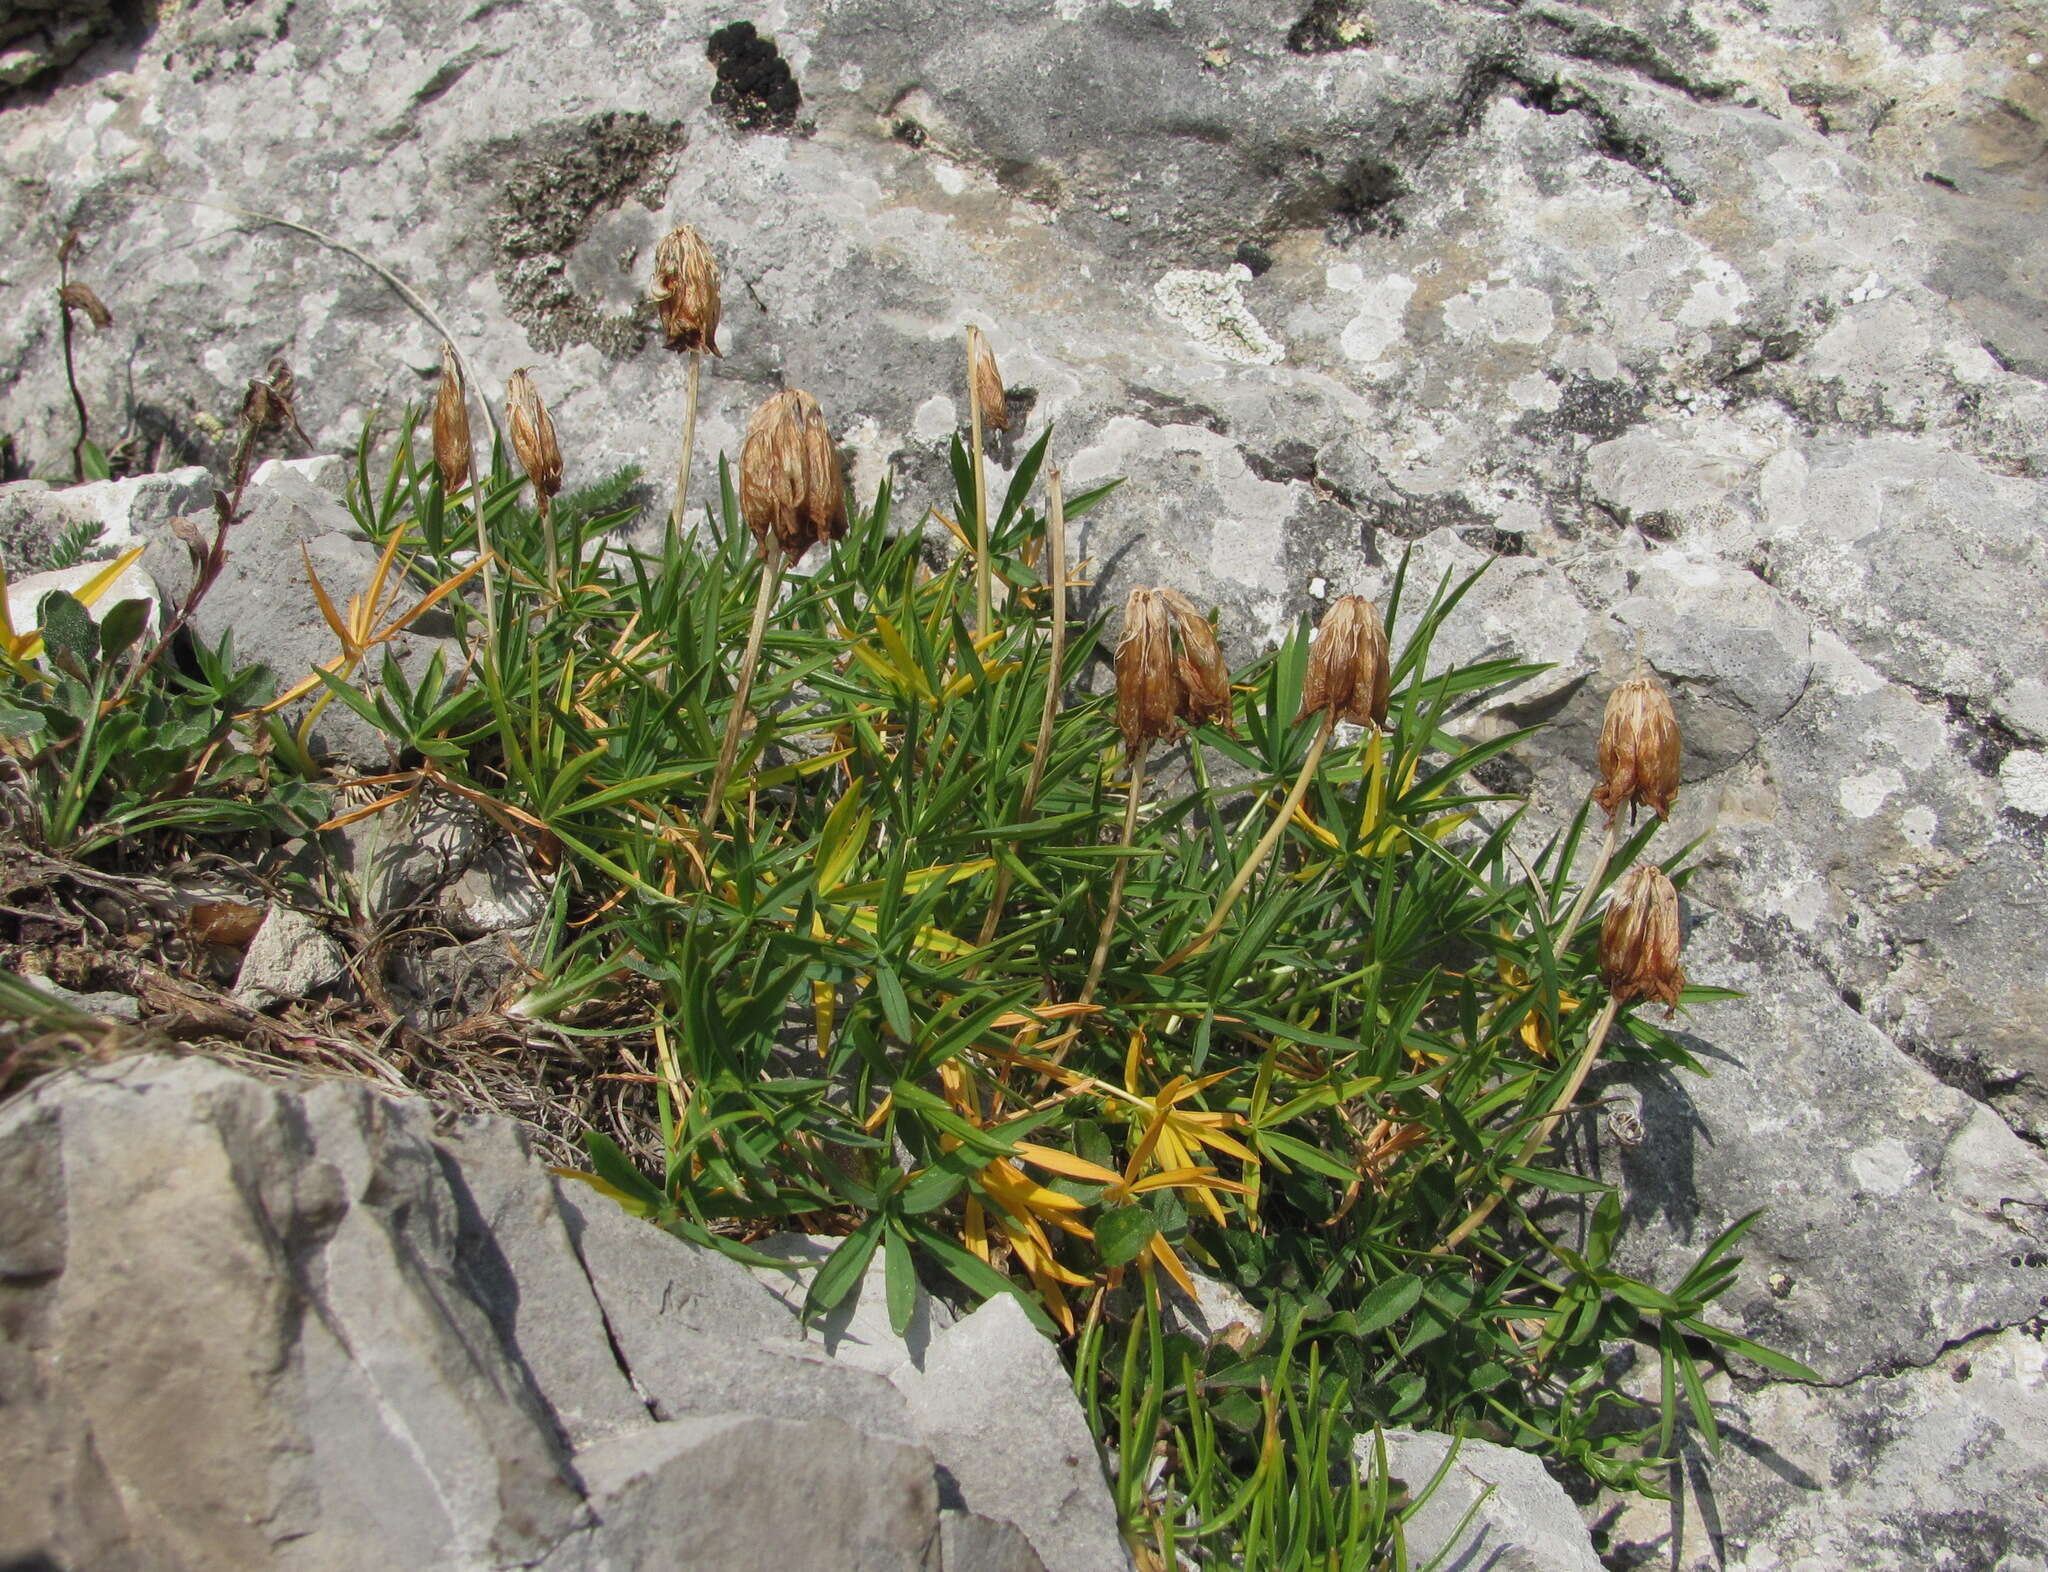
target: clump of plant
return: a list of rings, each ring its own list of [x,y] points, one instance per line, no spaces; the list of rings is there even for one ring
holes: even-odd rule
[[[923,1290],[971,1302],[1007,1294],[1067,1350],[1109,1463],[1126,1534],[1145,1565],[1374,1568],[1400,1564],[1402,1509],[1374,1464],[1376,1427],[1418,1424],[1515,1443],[1625,1489],[1662,1490],[1682,1413],[1713,1437],[1699,1363],[1713,1349],[1807,1373],[1706,1318],[1733,1278],[1740,1221],[1675,1285],[1643,1283],[1614,1265],[1623,1212],[1613,1188],[1542,1159],[1595,1061],[1698,1068],[1642,1002],[1676,1008],[1721,996],[1683,981],[1676,918],[1684,855],[1645,857],[1677,781],[1677,733],[1655,684],[1618,694],[1600,756],[1607,833],[1587,879],[1574,879],[1595,803],[1534,846],[1519,803],[1477,785],[1477,771],[1532,733],[1470,741],[1457,718],[1540,668],[1505,659],[1446,665],[1432,651],[1478,576],[1416,583],[1404,559],[1378,603],[1348,595],[1233,672],[1223,652],[1237,640],[1174,590],[1136,590],[1118,622],[1070,619],[1067,530],[1113,488],[1065,496],[1043,432],[992,505],[976,441],[951,443],[953,557],[934,566],[885,485],[867,502],[847,498],[826,411],[799,389],[768,398],[694,531],[679,506],[635,545],[631,474],[564,493],[564,450],[529,378],[515,378],[507,417],[523,480],[496,444],[484,472],[471,465],[467,390],[451,355],[426,454],[408,422],[380,479],[366,432],[349,501],[399,591],[450,615],[465,656],[408,678],[364,617],[314,684],[384,731],[400,760],[356,818],[431,792],[472,803],[556,880],[510,1020],[570,1041],[646,1118],[633,1150],[593,1131],[585,1180],[682,1238],[781,1268],[752,1244],[788,1228],[839,1239],[807,1287],[811,1313],[841,1303],[875,1264],[899,1329]],[[692,365],[715,331],[715,269],[669,256],[660,299],[696,302]],[[1205,1296],[1205,1280],[1243,1293],[1257,1322],[1197,1338],[1165,1306]],[[1616,1390],[1601,1351],[1616,1339],[1652,1349],[1663,1377],[1655,1404]],[[1001,408],[1001,377],[979,336],[970,340],[971,425]],[[691,395],[675,497],[687,484]]]
[[[39,847],[82,859],[112,849],[128,853],[159,844],[160,837],[223,837],[286,833],[305,826],[314,800],[291,778],[275,782],[255,740],[254,716],[272,690],[265,668],[237,664],[231,632],[215,646],[182,637],[193,613],[224,566],[231,527],[237,521],[256,443],[267,432],[298,429],[291,372],[282,360],[272,360],[265,376],[249,382],[231,481],[217,495],[211,537],[189,518],[176,523],[194,565],[194,583],[182,602],[163,615],[145,598],[125,598],[92,615],[144,551],[139,545],[104,566],[73,593],[59,590],[41,597],[35,626],[16,630],[5,608],[6,574],[0,569],[0,801],[11,829]]]
[[[618,1045],[613,1073],[653,1092],[653,1172],[593,1135],[589,1180],[678,1235],[757,1261],[749,1242],[791,1227],[842,1239],[808,1286],[812,1311],[838,1304],[877,1261],[899,1325],[921,1291],[1011,1296],[1069,1348],[1110,1452],[1128,1533],[1150,1558],[1241,1556],[1290,1500],[1287,1534],[1344,1565],[1383,1565],[1399,1515],[1328,1491],[1328,1469],[1353,1479],[1376,1424],[1433,1425],[1523,1445],[1627,1489],[1661,1489],[1681,1408],[1712,1435],[1698,1361],[1710,1347],[1796,1370],[1705,1317],[1732,1278],[1739,1223],[1676,1285],[1642,1283],[1613,1264],[1622,1210],[1610,1187],[1541,1160],[1595,1060],[1693,1067],[1678,1040],[1631,1005],[1711,1000],[1677,970],[1674,880],[1643,857],[1656,824],[1614,833],[1588,884],[1573,882],[1592,802],[1563,834],[1526,849],[1520,806],[1474,784],[1474,771],[1530,734],[1466,741],[1456,715],[1537,668],[1504,659],[1444,667],[1430,653],[1474,578],[1414,584],[1404,562],[1380,607],[1353,596],[1233,673],[1208,618],[1172,591],[1139,591],[1118,627],[1066,621],[1065,525],[1104,502],[1108,487],[1062,498],[1042,434],[987,517],[988,547],[933,568],[888,493],[849,505],[815,402],[794,391],[769,400],[694,537],[669,524],[644,548],[557,538],[500,466],[479,491],[500,562],[492,651],[434,707],[388,678],[350,700],[564,870],[569,894],[520,1013]],[[472,521],[405,452],[369,530],[419,529],[422,583],[457,573],[477,544]],[[1149,1309],[1163,1291],[1200,1296],[1204,1276],[1249,1295],[1263,1326],[1203,1342],[1171,1330]],[[1646,1409],[1611,1387],[1600,1351],[1616,1338],[1646,1343],[1664,1370],[1664,1399]],[[955,519],[982,516],[972,452],[954,442]],[[1634,745],[1647,792],[1669,762]],[[1621,881],[1597,924],[1588,903]]]

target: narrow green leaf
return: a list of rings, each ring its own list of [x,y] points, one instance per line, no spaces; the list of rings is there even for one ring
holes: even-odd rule
[[[885,961],[877,962],[874,976],[876,991],[889,1027],[903,1043],[915,1041],[915,1025],[903,985],[894,968]]]
[[[659,1211],[667,1199],[632,1163],[611,1138],[597,1131],[586,1131],[583,1143],[597,1174],[609,1184],[638,1201],[651,1211]]]
[[[915,1306],[917,1284],[914,1266],[907,1241],[895,1228],[884,1228],[883,1236],[887,1306],[892,1331],[899,1337],[904,1336],[910,1325]]]
[[[1607,1183],[1584,1176],[1556,1170],[1509,1164],[1500,1169],[1503,1175],[1526,1185],[1564,1194],[1602,1194],[1611,1192],[1613,1187]]]
[[[1816,1384],[1822,1383],[1824,1378],[1798,1360],[1733,1333],[1698,1320],[1690,1319],[1683,1323],[1685,1329],[1774,1372],[1794,1379]]]
[[[883,1216],[878,1213],[871,1216],[852,1234],[843,1239],[815,1274],[806,1297],[805,1314],[810,1317],[829,1311],[844,1299],[863,1275],[883,1232]]]

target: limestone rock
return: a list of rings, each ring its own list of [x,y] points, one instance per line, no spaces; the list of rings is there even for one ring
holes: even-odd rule
[[[1087,1424],[1072,1397],[1072,1385],[1051,1343],[1033,1327],[1013,1298],[999,1295],[933,1338],[920,1373],[905,1365],[894,1377],[907,1396],[910,1419],[958,1494],[946,1503],[1013,1524],[1028,1538],[1049,1572],[1108,1572],[1129,1564],[1115,1527],[1115,1514]]]
[[[13,576],[43,567],[56,540],[68,531],[81,527],[97,533],[86,557],[97,562],[109,559],[147,538],[172,517],[210,509],[213,483],[210,473],[194,466],[173,471],[141,475],[121,480],[57,487],[39,480],[0,485],[0,552]]]
[[[9,1332],[1,1365],[10,1420],[0,1438],[11,1508],[0,1520],[0,1558],[45,1553],[62,1564],[171,1568],[238,1565],[437,1566],[535,1559],[582,1521],[585,1509],[548,1416],[481,1309],[459,1289],[452,1258],[460,1224],[419,1107],[392,1104],[361,1086],[329,1082],[295,1094],[199,1061],[140,1060],[17,1101],[0,1115],[0,1146],[12,1200],[4,1280]]]
[[[1631,1502],[1609,1526],[1610,1567],[1685,1572],[1759,1572],[1803,1565],[1854,1568],[1859,1572],[1915,1572],[1938,1565],[2016,1572],[2048,1562],[2041,1504],[2048,1501],[2048,1445],[2037,1417],[2048,1394],[2048,1363],[2038,1326],[1970,1340],[1926,1365],[1839,1388],[1715,1381],[1708,1390],[1728,1435],[1719,1460],[1687,1456],[1688,1488],[1675,1505]]]
[[[614,1203],[593,1194],[589,1201],[569,1196],[562,1203],[611,1336],[657,1419],[740,1412],[798,1421],[833,1419],[859,1423],[865,1432],[909,1439],[914,1434],[898,1391],[881,1375],[830,1359],[817,1345],[799,1342],[795,1320],[741,1266],[697,1249],[627,1217]]]
[[[849,1572],[927,1572],[936,1527],[937,1492],[928,1455],[913,1446],[874,1438],[836,1420],[795,1421],[735,1413],[669,1421],[584,1448],[575,1462],[589,1492],[598,1523],[566,1541],[538,1565],[548,1572],[630,1572],[659,1564],[733,1572],[787,1572],[793,1568],[845,1568]]]
[[[259,926],[241,962],[234,989],[236,1000],[258,1010],[278,1003],[312,998],[349,976],[348,954],[313,916],[288,907],[273,905]]]
[[[661,1560],[713,1569],[872,1568],[879,1572],[1020,1572],[1124,1565],[1105,1484],[1055,1354],[1021,1318],[981,1315],[928,1392],[907,1362],[902,1386],[798,1340],[795,1316],[740,1266],[630,1218],[595,1193],[557,1184],[513,1125],[470,1117],[438,1125],[428,1104],[388,1099],[359,1082],[271,1085],[206,1061],[140,1057],[50,1080],[0,1111],[0,1400],[8,1511],[0,1516],[0,1562],[164,1569],[257,1565],[328,1569],[545,1567],[554,1572],[623,1572]]]
[[[0,87],[21,86],[68,66],[102,36],[117,27],[116,9],[110,0],[8,0],[0,9]]]
[[[943,1509],[940,1514],[940,1566],[943,1572],[1045,1572],[1045,1565],[1024,1534],[1011,1523],[994,1520],[957,1509]]]
[[[1408,1563],[1421,1566],[1440,1556],[1439,1566],[1498,1572],[1600,1572],[1601,1564],[1571,1498],[1532,1455],[1469,1437],[1457,1443],[1457,1454],[1435,1489],[1405,1521]],[[1447,1435],[1394,1428],[1384,1432],[1388,1472],[1418,1498],[1435,1477],[1454,1441]],[[1358,1439],[1356,1454],[1362,1467],[1372,1467],[1375,1443],[1370,1436]]]
[[[197,636],[215,644],[232,631],[237,663],[268,665],[281,692],[341,654],[341,643],[322,615],[308,577],[309,565],[337,609],[369,593],[379,555],[335,497],[308,478],[306,465],[268,464],[244,497],[244,513],[231,528],[226,565],[204,597],[190,624]],[[388,765],[391,754],[385,736],[339,702],[327,702],[312,726],[312,751],[365,769]],[[430,615],[372,648],[359,680],[373,683],[388,653],[416,683],[435,649],[449,647],[434,631],[447,625]],[[155,533],[142,562],[171,598],[182,604],[194,580],[186,545],[165,529]],[[411,606],[409,586],[387,582],[375,632]],[[318,699],[316,692],[283,712],[293,724]],[[213,522],[207,519],[202,532],[211,541]]]

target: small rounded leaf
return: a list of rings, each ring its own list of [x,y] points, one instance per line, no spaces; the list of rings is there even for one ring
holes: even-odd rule
[[[146,628],[153,603],[144,598],[129,598],[121,601],[109,609],[100,623],[99,634],[100,653],[103,659],[111,661],[133,645]]]

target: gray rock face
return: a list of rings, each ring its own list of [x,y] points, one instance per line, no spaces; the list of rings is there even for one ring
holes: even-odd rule
[[[71,530],[97,534],[85,556],[92,561],[104,560],[145,539],[175,516],[210,507],[213,481],[208,472],[195,466],[177,470],[79,486],[55,487],[44,481],[22,481],[0,487],[0,553],[12,577],[44,566],[55,540]]]
[[[310,914],[273,904],[259,927],[243,958],[236,980],[236,1000],[258,1010],[282,1001],[307,999],[340,982],[348,973],[348,956],[337,941]]]
[[[1612,1525],[1611,1539],[1628,1547],[1608,1563],[1623,1568],[1709,1568],[1738,1572],[1806,1566],[1896,1572],[1946,1566],[2020,1572],[2048,1562],[2041,1506],[2048,1501],[2048,1446],[2038,1416],[2048,1391],[2048,1362],[2037,1330],[1998,1332],[1947,1351],[1924,1367],[1823,1389],[1785,1384],[1736,1389],[1723,1379],[1710,1384],[1710,1396],[1736,1433],[1718,1461],[1692,1455],[1686,1465],[1696,1485],[1673,1507],[1637,1501]]]
[[[22,86],[70,64],[103,35],[116,27],[115,9],[109,0],[9,0],[0,7],[0,87]]]
[[[1013,1454],[962,1452],[957,1426],[912,1418],[917,1400],[877,1373],[833,1361],[743,1269],[626,1217],[607,1201],[564,1195],[511,1124],[468,1118],[437,1136],[427,1105],[387,1100],[359,1083],[273,1086],[206,1062],[141,1059],[47,1084],[0,1114],[0,1403],[0,1464],[8,1481],[0,1558],[147,1571],[221,1567],[478,1569],[524,1564],[562,1572],[622,1572],[659,1561],[717,1569],[858,1568],[907,1572],[1033,1572],[1040,1549],[1070,1568],[1124,1565],[1092,1445],[1079,1431],[1108,1558],[1075,1559],[1086,1532],[1075,1509],[1041,1522],[1040,1453],[1071,1445],[1081,1415],[1070,1394],[1025,1382],[1032,1408],[988,1415]],[[1034,1348],[1001,1339],[974,1349],[1014,1375],[1057,1357],[1025,1324]],[[975,1499],[963,1510],[936,1458],[965,1457]]]
[[[901,1366],[893,1378],[905,1393],[910,1417],[958,1494],[956,1504],[980,1515],[1012,1523],[1024,1532],[1050,1572],[1112,1572],[1129,1565],[1115,1526],[1115,1510],[1095,1454],[1093,1440],[1055,1349],[1031,1324],[1014,1298],[998,1295],[933,1339],[921,1370]]]
[[[1005,372],[1023,443],[1054,420],[1070,489],[1115,473],[1129,482],[1077,531],[1102,596],[1156,580],[1217,604],[1236,654],[1335,592],[1380,593],[1405,546],[1424,571],[1500,558],[1447,633],[1445,655],[1511,654],[1555,664],[1468,723],[1557,722],[1520,764],[1542,822],[1582,801],[1604,692],[1642,656],[1673,685],[1689,754],[1672,842],[1712,831],[1693,885],[1695,976],[1752,991],[1687,1023],[1717,1081],[1634,1086],[1651,1138],[1602,1162],[1629,1187],[1640,1261],[1673,1262],[1752,1205],[1769,1201],[1734,1312],[1845,1385],[1745,1392],[1754,1455],[1803,1447],[1809,1400],[1845,1417],[1961,1339],[1993,1336],[2034,1314],[2048,1132],[2047,691],[2038,605],[2048,602],[2048,286],[2041,275],[2048,38],[2036,9],[1992,0],[1804,6],[1269,4],[1262,0],[1008,0],[999,8],[793,1],[764,23],[797,91],[749,111],[704,51],[730,13],[707,5],[439,7],[264,1],[170,9],[137,57],[9,110],[0,218],[19,239],[22,310],[0,314],[0,426],[44,469],[68,450],[72,426],[52,306],[55,244],[76,223],[116,322],[79,348],[96,431],[146,426],[208,453],[250,374],[282,345],[302,380],[301,415],[324,448],[352,445],[365,413],[427,392],[438,336],[349,256],[202,203],[272,206],[362,248],[422,289],[492,378],[539,360],[575,485],[621,462],[672,465],[682,377],[639,308],[653,241],[677,219],[698,224],[726,269],[726,356],[709,373],[699,452],[733,451],[749,408],[785,381],[819,395],[867,493],[888,469],[915,510],[941,482],[943,443],[963,418],[959,329],[982,326]],[[2008,1493],[1969,1507],[1900,1470],[1874,1474],[1857,1507],[1731,1460],[1718,1510],[1751,1525],[1754,1566],[1879,1558],[1875,1511],[1982,1512],[2019,1547],[2033,1513]],[[1927,1382],[1928,1424],[1989,1427],[1982,1384]]]
[[[1,1531],[10,1556],[44,1552],[64,1564],[177,1568],[240,1565],[475,1565],[536,1558],[584,1521],[585,1507],[550,1419],[480,1307],[456,1287],[458,1211],[420,1117],[354,1086],[322,1085],[297,1096],[206,1065],[149,1063],[11,1106],[0,1121],[12,1205],[5,1267],[8,1513]]]
[[[1597,1572],[1601,1566],[1571,1498],[1531,1454],[1477,1440],[1463,1439],[1441,1480],[1437,1479],[1453,1439],[1439,1433],[1394,1429],[1384,1432],[1388,1470],[1417,1499],[1434,1479],[1437,1487],[1405,1521],[1404,1532],[1409,1565],[1435,1564],[1452,1572]],[[1375,1454],[1375,1440],[1364,1436],[1356,1445],[1360,1466],[1371,1467]]]
[[[322,461],[268,463],[251,478],[242,514],[231,530],[226,566],[205,594],[190,624],[198,637],[215,644],[232,631],[237,663],[269,665],[281,693],[342,654],[342,642],[326,622],[310,585],[309,567],[338,611],[346,609],[352,596],[368,601],[379,556],[330,488],[334,466]],[[308,736],[312,753],[362,768],[377,768],[390,762],[384,736],[342,704],[331,701],[322,706]],[[437,647],[457,655],[449,641],[434,635],[447,627],[431,613],[391,638],[375,640],[360,668],[362,680],[373,683],[387,654],[416,682]],[[142,563],[173,603],[184,604],[195,578],[188,550],[166,527],[152,532]],[[386,581],[372,622],[371,635],[382,633],[417,597],[404,583]],[[282,712],[294,725],[325,693],[317,689]],[[210,514],[197,521],[206,540],[213,539],[214,521]]]

